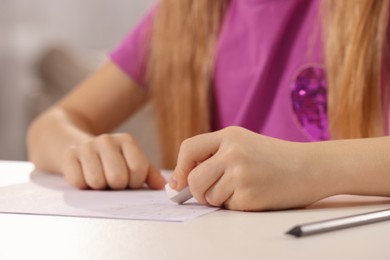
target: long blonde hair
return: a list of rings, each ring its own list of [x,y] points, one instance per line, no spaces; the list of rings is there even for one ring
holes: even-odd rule
[[[385,111],[387,103],[387,93],[381,93],[387,90],[381,88],[381,76],[385,69],[383,65],[385,61],[389,41],[388,36],[389,6],[389,0],[361,0],[357,1],[349,0],[326,0],[324,4],[325,18],[324,16],[326,66],[328,86],[328,112],[331,134],[333,139],[348,138],[360,138],[384,135],[386,124]]]
[[[152,34],[150,56],[147,72],[147,81],[152,93],[160,136],[163,165],[168,168],[174,167],[181,142],[185,139],[194,135],[210,131],[211,117],[211,99],[210,90],[213,68],[214,48],[229,0],[162,0],[156,15]],[[381,96],[381,74],[385,47],[389,42],[387,35],[389,0],[324,0],[322,8],[324,15],[324,44],[328,82],[328,113],[332,138],[355,138],[382,135],[384,131],[384,114]]]

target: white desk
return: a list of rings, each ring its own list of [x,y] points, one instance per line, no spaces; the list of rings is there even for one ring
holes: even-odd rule
[[[390,208],[390,200],[383,198],[369,198],[349,196],[339,196],[318,203],[310,209],[259,213],[247,213],[221,210],[188,222],[179,223],[64,217],[8,214],[0,214],[0,259],[171,259],[302,259],[390,259],[390,222],[385,222],[297,239],[283,234],[296,224]],[[26,181],[33,167],[30,163],[0,161],[0,186]]]

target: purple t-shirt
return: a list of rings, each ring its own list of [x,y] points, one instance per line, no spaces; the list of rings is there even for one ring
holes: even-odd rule
[[[326,85],[323,67],[323,56],[319,16],[319,0],[231,0],[221,30],[217,44],[214,64],[213,87],[213,131],[232,125],[244,127],[258,133],[282,139],[294,141],[310,141],[325,140],[329,138],[326,111]],[[111,59],[136,82],[142,87],[145,69],[146,57],[145,47],[148,43],[145,36],[150,28],[154,14],[152,10],[110,55]]]

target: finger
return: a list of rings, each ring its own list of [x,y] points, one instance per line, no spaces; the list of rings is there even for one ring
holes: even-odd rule
[[[85,180],[88,186],[93,189],[101,190],[107,188],[107,183],[105,178],[103,169],[101,161],[98,155],[92,145],[88,144],[80,147],[79,152],[79,156],[82,169]]]
[[[104,171],[105,176],[108,186],[112,189],[117,190],[124,189],[128,187],[129,179],[129,171],[127,165],[123,156],[120,148],[110,136],[105,137],[100,139],[97,143],[97,147],[100,155],[101,161]]]
[[[217,154],[210,158],[197,165],[190,173],[188,177],[188,183],[192,194],[197,201],[203,204],[215,205],[214,201],[209,201],[206,197],[207,191],[217,183],[224,173],[224,163],[220,159],[217,152]]]
[[[88,187],[83,175],[81,166],[78,158],[76,154],[76,150],[74,147],[67,150],[64,155],[62,167],[62,172],[67,182],[76,187],[80,189],[87,189]]]
[[[233,191],[233,192],[229,198],[223,203],[224,208],[231,210],[242,211],[248,211],[251,209],[244,209],[242,204],[244,200],[241,199],[239,194]]]
[[[174,189],[180,190],[187,186],[187,178],[192,169],[196,167],[200,163],[207,159],[217,152],[219,148],[221,139],[219,132],[214,132],[196,136],[188,139],[183,142],[180,148],[178,158],[177,165],[172,176],[170,183],[171,187]]]
[[[150,164],[147,177],[146,182],[149,188],[152,189],[160,189],[164,188],[165,184],[166,184],[165,179],[157,168]]]
[[[145,182],[147,178],[149,166],[149,163],[146,157],[139,147],[132,138],[124,138],[126,139],[121,141],[121,149],[129,170],[128,186],[133,189],[141,188]]]
[[[234,192],[235,184],[232,180],[225,175],[222,175],[215,184],[208,189],[205,194],[204,197],[208,204],[218,207],[224,206],[227,202],[232,196]]]

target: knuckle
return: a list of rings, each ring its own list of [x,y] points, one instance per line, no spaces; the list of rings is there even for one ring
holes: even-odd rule
[[[96,139],[96,145],[105,147],[106,146],[111,145],[113,143],[113,139],[111,135],[107,134],[103,134],[99,136]]]
[[[187,153],[190,146],[190,142],[189,139],[187,139],[183,141],[182,142],[180,145],[180,153]]]
[[[236,161],[240,159],[241,148],[239,144],[234,143],[232,144],[231,144],[224,149],[222,155],[224,161],[227,162],[235,162],[235,164],[238,162]]]
[[[89,155],[89,154],[93,153],[94,148],[93,147],[93,141],[91,140],[89,140],[83,143],[79,146],[76,149],[77,153],[81,156],[85,155]]]
[[[135,138],[132,135],[128,134],[118,134],[115,136],[119,138],[118,139],[122,142],[129,144],[135,144],[136,142]]]
[[[232,168],[229,172],[229,176],[232,182],[236,183],[236,187],[237,187],[242,191],[246,192],[249,191],[251,186],[252,186],[254,181],[253,178],[251,178],[250,174],[246,174],[248,173],[248,171],[245,166],[239,165],[234,166],[236,167],[232,167]]]
[[[225,128],[224,129],[224,134],[227,136],[235,135],[236,133],[240,131],[241,127],[235,126],[229,126]]]
[[[237,167],[233,167],[229,172],[230,178],[233,179],[231,180],[236,182],[239,181],[242,177],[242,172],[241,167],[235,166]]]
[[[184,140],[183,140],[180,145],[180,153],[184,153],[186,154],[192,151],[192,149],[194,145],[194,138],[188,138]]]
[[[106,133],[100,135],[96,138],[103,140],[110,140],[111,139],[111,135]]]
[[[77,155],[77,150],[79,149],[75,146],[71,146],[67,148],[64,153],[64,157],[67,159],[72,158]]]

